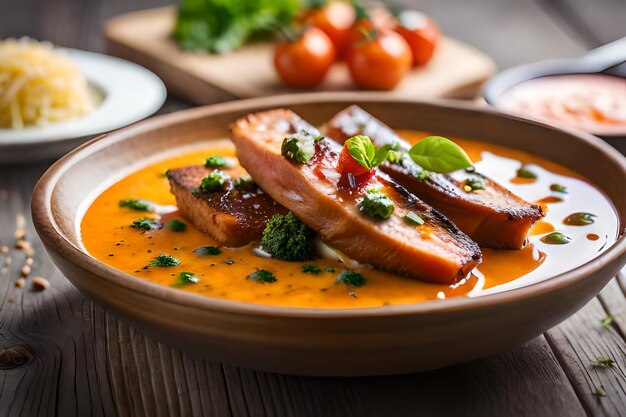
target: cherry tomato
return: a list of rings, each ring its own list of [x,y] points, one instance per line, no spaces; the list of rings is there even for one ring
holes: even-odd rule
[[[310,10],[304,18],[304,22],[312,25],[324,31],[330,38],[335,48],[337,58],[344,57],[350,45],[350,39],[351,30],[356,18],[356,14],[353,6],[346,2],[342,1],[331,1],[325,5]]]
[[[361,11],[357,13],[357,18],[349,32],[349,43],[350,47],[364,39],[365,33],[369,33],[373,29],[384,31],[392,30],[394,27],[394,20],[392,15],[387,9],[380,7],[374,9],[370,11],[366,11],[358,6],[357,9]]]
[[[344,146],[338,159],[337,170],[341,175],[341,177],[338,185],[344,187],[361,186],[369,181],[375,173],[375,170],[363,167],[357,160],[353,158],[346,146]],[[352,174],[354,177],[354,184],[349,183],[351,182],[348,174]]]
[[[406,41],[397,32],[380,32],[374,31],[363,41],[355,43],[349,52],[347,59],[348,67],[353,80],[359,87],[367,89],[390,90],[394,88],[411,69],[412,57],[410,48]]]
[[[440,32],[438,27],[432,19],[423,13],[416,11],[403,11],[398,17],[398,24],[394,30],[402,36],[407,42],[411,48],[413,59],[413,66],[424,65],[432,58],[436,46],[440,37]]]
[[[274,56],[274,65],[279,76],[284,83],[291,87],[314,87],[321,83],[334,62],[335,54],[334,47],[330,39],[321,29],[314,27],[310,27],[303,32],[300,37],[292,41],[277,44]]]

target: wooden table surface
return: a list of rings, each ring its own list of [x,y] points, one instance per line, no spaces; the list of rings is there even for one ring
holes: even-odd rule
[[[24,289],[14,287],[25,260],[23,254],[12,249],[10,255],[0,254],[0,416],[114,416],[214,415],[219,416],[369,416],[422,415],[533,416],[626,415],[626,278],[618,277],[572,318],[522,346],[500,354],[450,368],[413,375],[359,378],[320,378],[284,376],[237,368],[178,351],[158,342],[126,324],[78,292],[49,261],[31,225],[29,210],[30,194],[35,183],[51,162],[0,169],[0,245],[14,246],[14,232],[25,217],[27,237],[33,242],[35,262],[31,276],[44,276],[52,286],[41,293],[32,290],[30,277]],[[501,68],[551,57],[576,56],[587,49],[625,35],[626,2],[622,0],[468,0],[444,1],[419,1],[418,6],[435,16],[446,33],[464,40],[491,54]],[[101,25],[105,19],[126,11],[168,4],[162,0],[0,0],[0,38],[27,35],[62,45],[104,52]],[[160,113],[186,108],[189,104],[170,97]],[[607,369],[595,369],[590,364],[600,358],[612,358],[616,365]],[[607,328],[600,321],[609,314],[614,320]]]

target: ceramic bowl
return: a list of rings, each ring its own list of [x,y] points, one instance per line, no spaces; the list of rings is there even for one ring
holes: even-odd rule
[[[169,344],[204,354],[209,359],[272,372],[310,375],[347,376],[408,373],[451,365],[508,349],[538,335],[570,316],[601,290],[626,262],[626,240],[622,234],[614,245],[593,260],[568,272],[522,288],[474,298],[458,298],[387,307],[337,310],[274,307],[210,298],[159,285],[127,275],[106,265],[87,254],[81,243],[78,225],[85,210],[96,195],[111,183],[157,159],[165,152],[176,152],[199,142],[227,137],[229,123],[250,112],[286,106],[313,123],[321,123],[348,105],[356,103],[394,127],[438,132],[452,136],[475,138],[528,151],[575,169],[600,187],[612,201],[620,220],[620,232],[626,223],[626,159],[599,139],[578,132],[563,130],[468,104],[448,102],[423,102],[385,98],[385,94],[363,93],[321,93],[246,100],[188,110],[154,118],[98,138],[68,154],[51,167],[36,186],[31,204],[36,228],[52,260],[80,290],[144,331]]]

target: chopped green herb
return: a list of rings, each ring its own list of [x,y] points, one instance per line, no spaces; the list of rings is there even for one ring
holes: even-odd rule
[[[523,178],[534,179],[538,178],[536,174],[525,166],[523,166],[518,169],[517,173],[517,177]]]
[[[563,221],[564,224],[574,226],[584,226],[592,224],[595,222],[594,218],[598,216],[593,214],[584,212],[578,212],[568,215]]]
[[[421,171],[417,173],[417,178],[420,180],[425,180],[430,177],[428,171],[424,170]]]
[[[260,246],[262,250],[268,253],[274,258],[289,261],[306,261],[314,258],[312,241],[315,233],[291,212],[286,215],[274,215],[267,223],[264,229]]]
[[[564,186],[555,183],[550,185],[550,190],[553,191],[563,193],[567,193],[567,188]]]
[[[230,163],[224,158],[220,156],[211,156],[205,159],[205,167],[210,168],[218,168],[229,167]]]
[[[144,218],[133,221],[130,226],[131,227],[142,231],[146,231],[158,228],[159,224],[157,220],[145,218]]]
[[[314,275],[318,275],[322,273],[323,271],[321,268],[315,265],[304,265],[301,267],[301,271],[304,273],[309,273]]]
[[[424,224],[424,220],[418,215],[411,211],[404,216],[404,220],[408,223],[414,225],[422,225]]]
[[[336,279],[336,282],[358,287],[365,285],[367,282],[366,278],[361,274],[357,272],[345,270],[340,272]]]
[[[565,244],[570,243],[572,239],[568,236],[560,232],[553,232],[549,234],[544,236],[540,239],[540,240],[547,244]]]
[[[472,166],[472,161],[464,150],[458,145],[449,139],[439,136],[430,136],[421,140],[412,147],[409,151],[409,155],[414,162],[426,170],[439,173],[447,173]]]
[[[465,180],[463,188],[466,192],[470,192],[476,190],[481,190],[485,189],[485,182],[483,178],[477,177],[473,177]]]
[[[334,273],[335,271],[335,269],[331,267],[326,268],[326,271],[329,272]]]
[[[591,364],[593,368],[609,368],[613,367],[615,363],[613,359],[609,358],[605,358],[607,359],[598,359],[594,362]]]
[[[388,152],[387,157],[387,161],[388,161],[393,164],[397,164],[401,162],[403,158],[403,152],[391,149]]]
[[[198,283],[201,280],[198,276],[191,272],[181,272],[178,276],[177,282],[176,282],[171,286],[175,287],[179,287],[186,286],[186,285]]]
[[[180,264],[180,260],[175,258],[170,255],[160,253],[159,255],[158,255],[149,262],[148,267],[171,267],[176,266]]]
[[[186,229],[186,224],[180,220],[178,219],[172,219],[165,224],[165,227],[170,230],[177,232],[184,232]]]
[[[193,250],[193,253],[198,256],[218,255],[222,252],[221,251],[218,247],[212,246],[203,246],[205,247],[200,247]]]
[[[302,131],[284,138],[281,149],[282,155],[292,161],[300,163],[306,163],[312,158],[315,153],[315,146],[316,138],[310,133],[306,131]]]
[[[472,166],[465,168],[465,171],[468,173],[475,173],[476,171],[476,170],[475,166]]]
[[[379,191],[373,192],[368,191],[359,204],[359,207],[361,211],[370,216],[375,218],[388,219],[394,211],[394,203],[389,197]]]
[[[225,184],[230,178],[227,174],[220,170],[214,170],[202,179],[199,189],[203,192],[213,192],[221,190],[224,188]]]
[[[252,273],[247,276],[247,280],[266,283],[272,283],[277,281],[277,280],[273,273],[269,271],[261,269]]]
[[[248,175],[242,175],[244,176],[237,177],[234,181],[234,186],[238,188],[251,188],[255,183],[252,177]]]
[[[362,166],[367,169],[372,169],[378,166],[387,160],[389,152],[394,147],[391,143],[377,149],[368,136],[358,135],[346,140],[344,145],[348,150],[351,156]]]
[[[608,315],[601,319],[601,323],[603,327],[608,328],[609,328],[613,321],[613,319],[612,317]]]
[[[606,397],[608,395],[601,387],[597,387],[599,388],[596,388],[595,395],[599,397]]]
[[[132,199],[124,199],[119,201],[119,206],[129,208],[136,211],[151,211],[153,207],[153,204],[145,200],[136,199],[130,198]]]
[[[322,141],[324,138],[324,136],[320,136],[322,135],[318,136],[314,138],[314,142],[317,142],[315,143]]]

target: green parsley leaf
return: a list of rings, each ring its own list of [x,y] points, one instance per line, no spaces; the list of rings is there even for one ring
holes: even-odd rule
[[[191,272],[181,272],[178,276],[177,282],[176,282],[171,286],[175,287],[179,287],[186,286],[186,285],[198,283],[201,280],[198,276]]]
[[[230,178],[230,176],[220,170],[214,170],[205,177],[203,178],[199,187],[200,191],[205,192],[213,192],[218,191],[224,189],[225,184]]]
[[[605,358],[607,359],[598,359],[590,365],[594,368],[609,368],[613,367],[615,363],[613,359],[609,358]]]
[[[411,211],[404,216],[404,219],[407,223],[415,225],[422,225],[425,223],[423,219],[415,213]]]
[[[553,191],[563,193],[567,193],[567,189],[566,187],[555,183],[550,185],[550,190]]]
[[[357,272],[345,270],[340,272],[336,279],[336,283],[342,283],[347,285],[359,287],[364,285],[367,283],[367,279],[361,274]]]
[[[613,321],[613,318],[610,316],[608,315],[603,318],[602,318],[600,322],[601,322],[602,326],[609,329]]]
[[[186,224],[180,220],[178,219],[172,219],[165,224],[165,227],[170,230],[177,232],[184,232],[186,229]]]
[[[315,153],[315,147],[316,137],[313,137],[308,131],[301,131],[284,138],[281,148],[281,154],[291,161],[302,163],[306,163],[312,158]]]
[[[131,227],[142,231],[146,231],[158,228],[159,224],[157,220],[145,218],[144,218],[133,221],[130,226]]]
[[[525,166],[523,166],[518,169],[517,173],[517,177],[523,178],[534,179],[538,178],[537,174],[530,170]]]
[[[553,232],[549,234],[544,236],[540,239],[541,241],[547,244],[557,244],[557,245],[570,243],[572,239],[568,236],[560,232]]]
[[[335,269],[331,267],[326,268],[326,271],[329,272],[334,273],[335,271]]]
[[[412,147],[409,151],[409,155],[414,162],[426,170],[438,173],[447,173],[472,166],[472,162],[466,152],[458,145],[449,139],[439,136],[430,136],[421,140]]]
[[[358,206],[361,211],[370,216],[375,218],[388,219],[394,211],[394,203],[388,196],[378,191],[368,191],[358,205]]]
[[[148,263],[148,267],[171,267],[176,266],[180,264],[180,260],[175,258],[170,255],[160,253]]]
[[[269,271],[261,269],[252,273],[247,276],[247,280],[265,283],[272,283],[277,281],[277,280],[273,273]]]
[[[205,159],[205,167],[210,168],[218,168],[229,167],[230,165],[228,161],[224,158],[220,156],[211,156]]]
[[[313,265],[302,265],[301,270],[304,273],[309,273],[314,275],[318,275],[322,273],[323,271],[319,266]]]
[[[154,207],[154,204],[146,200],[143,200],[131,198],[129,199],[124,199],[119,201],[119,206],[129,208],[136,211],[152,211]]]
[[[218,247],[212,246],[203,246],[205,247],[200,247],[193,250],[193,253],[198,256],[218,255],[222,252],[221,251]]]

